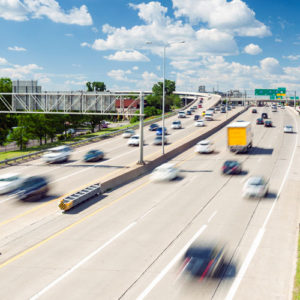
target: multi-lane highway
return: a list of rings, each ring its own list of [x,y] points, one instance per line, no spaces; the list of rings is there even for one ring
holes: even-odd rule
[[[7,299],[163,299],[234,299],[289,299],[292,282],[298,212],[296,179],[298,174],[294,164],[297,160],[298,134],[283,134],[283,126],[291,123],[298,132],[298,119],[287,109],[272,113],[270,108],[258,108],[258,112],[267,111],[274,124],[273,129],[254,124],[258,114],[252,114],[250,109],[238,118],[251,121],[254,135],[254,147],[249,154],[237,155],[229,153],[226,147],[226,132],[225,128],[209,138],[215,143],[216,153],[209,155],[198,155],[192,148],[172,160],[182,172],[180,178],[168,183],[152,183],[147,175],[125,186],[102,195],[100,200],[89,201],[65,214],[58,211],[57,204],[48,199],[42,203],[22,203],[10,196],[0,198],[1,211],[0,268],[0,299]],[[118,137],[108,141],[103,141],[98,145],[105,151],[105,145],[109,146],[106,161],[86,167],[81,161],[82,154],[96,145],[90,145],[77,149],[68,164],[45,166],[40,159],[11,168],[10,172],[17,171],[27,175],[44,173],[49,176],[53,186],[52,198],[59,196],[98,177],[104,177],[109,172],[122,168],[137,160],[138,149],[128,148],[124,139]],[[206,281],[192,280],[180,272],[181,259],[186,248],[193,242],[204,243],[217,243],[225,246],[228,262],[226,274],[223,279]],[[248,177],[255,174],[264,176],[269,180],[270,190],[269,196],[264,199],[242,199],[242,186]],[[231,157],[243,163],[244,174],[236,176],[222,176],[220,170],[223,162]],[[184,121],[185,130],[172,131],[169,138],[172,143],[195,131],[194,121],[190,118]],[[145,156],[161,149],[151,145],[153,133],[146,132]],[[218,114],[217,118],[226,118],[225,114]],[[171,118],[166,125],[170,129]]]

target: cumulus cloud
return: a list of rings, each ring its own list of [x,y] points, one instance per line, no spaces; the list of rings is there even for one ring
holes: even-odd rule
[[[275,38],[275,42],[280,43],[282,42],[282,39],[278,38]]]
[[[26,51],[26,49],[22,47],[15,46],[13,47],[8,47],[8,50],[13,51]]]
[[[250,44],[246,46],[245,45],[244,52],[251,55],[256,55],[262,52],[262,50],[259,46],[252,43]]]
[[[300,55],[290,55],[288,56],[283,56],[284,59],[289,59],[287,60],[294,61],[299,60],[300,56]]]
[[[139,70],[139,67],[138,66],[134,66],[131,68],[135,71]]]
[[[260,61],[260,65],[262,70],[268,73],[279,73],[281,69],[279,62],[277,59],[270,57],[268,57]]]
[[[124,61],[136,61],[134,62],[141,61],[151,61],[146,56],[139,52],[135,50],[133,51],[118,51],[114,54],[113,55],[105,56],[105,58],[109,60]]]
[[[5,58],[1,58],[0,56],[0,65],[4,65],[8,64],[8,62]]]
[[[91,25],[93,23],[92,18],[88,11],[87,7],[83,4],[80,8],[74,7],[67,11],[61,8],[59,4],[56,0],[0,0],[0,17],[6,20],[21,21],[25,21],[31,18],[39,18],[46,17],[53,21],[57,23],[74,24],[83,26],[87,25]]]
[[[35,71],[42,70],[42,67],[39,66],[35,64],[30,64],[26,65],[22,65],[24,66],[18,65],[12,65],[8,67],[4,68],[0,68],[0,77],[9,77],[13,79],[24,79],[28,78],[28,75],[33,74]]]
[[[125,71],[120,69],[116,70],[112,70],[107,73],[108,76],[118,81],[125,81],[129,82],[134,80],[130,80],[127,76],[127,74],[131,74],[131,71],[129,70]]]

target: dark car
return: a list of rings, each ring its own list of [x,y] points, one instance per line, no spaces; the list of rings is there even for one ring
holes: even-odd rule
[[[262,118],[259,118],[256,120],[256,124],[263,125],[264,124],[264,120]]]
[[[159,127],[159,125],[154,123],[155,124],[151,124],[149,128],[149,131],[156,131]]]
[[[25,179],[22,184],[19,188],[17,192],[17,195],[19,199],[24,200],[30,200],[28,199],[35,200],[40,199],[46,196],[47,193],[49,189],[48,184],[48,182],[46,178],[41,176],[32,176]]]
[[[268,117],[267,113],[262,113],[261,118],[266,119],[268,119]]]
[[[272,127],[272,121],[271,120],[267,120],[264,122],[264,126],[267,127]]]
[[[199,277],[201,281],[205,278],[209,278],[217,277],[220,275],[225,263],[224,257],[224,253],[223,248],[214,247],[207,247],[191,246],[186,252],[184,256],[184,265],[182,268],[185,272],[189,272],[193,277]]]
[[[252,109],[252,113],[257,113],[257,110],[256,109]]]
[[[222,173],[225,174],[231,175],[236,174],[240,174],[242,170],[242,168],[241,164],[237,161],[233,160],[228,160],[226,161],[225,161],[222,167]]]
[[[157,136],[162,136],[162,127],[158,127],[160,128],[157,128],[156,133]],[[167,135],[167,129],[168,128],[164,127],[164,135]]]
[[[194,120],[196,121],[200,119],[200,116],[198,115],[194,115]]]
[[[226,113],[226,109],[223,107],[221,107],[221,113]]]
[[[192,112],[189,110],[187,110],[186,113],[188,115],[192,115]]]
[[[92,162],[97,161],[104,158],[104,152],[99,150],[91,150],[87,152],[84,156],[84,161],[87,162]]]

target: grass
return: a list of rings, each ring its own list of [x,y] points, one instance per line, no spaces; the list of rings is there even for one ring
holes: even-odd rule
[[[293,300],[300,300],[300,236],[298,239],[297,262],[297,266],[296,273],[294,280],[293,298]]]

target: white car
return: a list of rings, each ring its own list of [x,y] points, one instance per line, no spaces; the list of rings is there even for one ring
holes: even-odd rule
[[[204,140],[199,142],[196,144],[195,152],[202,153],[210,153],[214,152],[214,148],[213,143],[208,140]]]
[[[135,131],[132,129],[127,129],[127,131],[126,129],[122,135],[123,138],[129,138],[134,135],[135,135]]]
[[[134,135],[130,137],[127,144],[129,145],[127,146],[139,146],[140,140],[140,139],[139,135]]]
[[[289,125],[286,125],[284,128],[284,133],[293,133],[293,126]]]
[[[182,124],[180,120],[176,120],[178,121],[173,121],[171,127],[173,129],[181,129],[182,128]]]
[[[183,111],[179,111],[178,116],[178,118],[186,118],[186,113]]]
[[[204,120],[197,120],[195,123],[195,127],[201,127],[205,126],[205,124]]]
[[[265,197],[268,193],[268,185],[264,178],[261,176],[253,176],[248,179],[244,185],[243,190],[243,197],[248,197],[246,198],[253,197],[259,197],[257,198]]]
[[[42,156],[42,159],[47,163],[55,163],[68,161],[69,158],[71,154],[71,150],[72,152],[71,147],[63,145],[65,146],[60,146],[53,148],[49,149],[47,153]]]
[[[8,193],[20,187],[24,180],[25,179],[18,174],[9,173],[0,176],[0,194]]]
[[[174,165],[169,163],[165,163],[160,166],[156,168],[155,168],[150,177],[150,180],[153,181],[169,181],[174,179],[178,176],[179,172],[179,170],[178,169],[174,167]]]
[[[208,121],[212,121],[213,119],[213,114],[212,113],[206,112],[204,118],[204,119]]]

